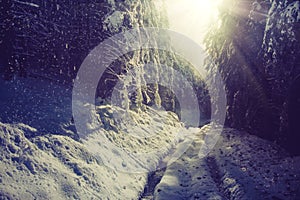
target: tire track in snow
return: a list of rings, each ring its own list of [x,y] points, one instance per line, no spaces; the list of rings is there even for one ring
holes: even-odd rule
[[[195,140],[192,143],[186,152],[177,160],[175,162],[168,166],[160,182],[155,189],[154,194],[154,199],[171,199],[175,200],[184,199],[224,199],[223,195],[218,191],[220,191],[212,177],[210,171],[209,167],[206,162],[205,158],[199,158],[198,154],[201,146],[203,143],[203,139],[204,133],[209,130],[205,129],[198,129]]]
[[[208,156],[205,160],[212,178],[214,181],[219,191],[223,198],[224,199],[229,200],[227,199],[232,199],[228,193],[226,193],[226,191],[223,186],[223,177],[220,171],[216,161],[214,157]]]

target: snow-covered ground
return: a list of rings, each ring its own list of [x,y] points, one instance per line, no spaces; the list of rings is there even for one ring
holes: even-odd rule
[[[154,183],[146,172],[134,173],[133,169],[140,169],[146,166],[155,168],[162,163],[166,164],[171,161],[165,171],[160,171],[161,180],[154,188],[154,193],[146,198],[163,199],[297,199],[300,195],[300,157],[290,157],[283,149],[272,143],[251,135],[228,128],[224,129],[215,148],[206,157],[199,157],[199,152],[205,141],[205,136],[210,135],[219,130],[209,125],[199,128],[185,128],[175,114],[161,110],[150,108],[138,112],[130,111],[123,117],[125,111],[117,106],[103,105],[97,107],[98,117],[97,121],[101,124],[100,129],[85,138],[78,138],[72,119],[71,102],[71,88],[32,78],[14,80],[10,82],[1,82],[0,147],[0,198],[5,199],[138,199],[142,194],[145,187]],[[99,142],[103,140],[103,136],[115,146],[111,147]],[[136,152],[145,153],[146,157],[134,157]],[[180,158],[171,160],[177,153]]]
[[[35,131],[34,129],[23,124],[9,125],[11,124],[0,124],[1,146],[1,178],[0,193],[2,197],[7,197],[10,199],[108,199],[136,199],[139,195],[139,191],[142,191],[146,181],[146,174],[131,174],[121,173],[107,167],[94,158],[92,154],[87,151],[85,146],[81,143],[75,141],[69,137],[65,136],[53,135],[38,136],[30,140],[26,138],[24,133],[28,131]]]
[[[97,106],[99,122],[95,119],[95,123],[101,123],[100,130],[95,130],[94,133],[84,138],[78,138],[72,118],[71,105],[71,91],[68,87],[32,78],[1,82],[1,104],[0,143],[1,161],[0,165],[1,175],[0,196],[9,199],[138,199],[143,190],[147,180],[147,171],[138,173],[131,168],[133,164],[140,164],[133,157],[123,154],[124,150],[131,153],[137,152],[154,152],[149,156],[138,161],[147,163],[141,167],[150,166],[155,168],[163,158],[174,145],[173,135],[183,128],[176,115],[165,111],[156,111],[151,108],[139,113],[131,111],[126,114],[128,119],[122,121],[117,115],[126,112],[120,108],[107,105]],[[115,144],[114,148],[98,141],[103,141],[103,136]],[[133,133],[138,133],[141,135],[129,136]],[[153,137],[144,137],[148,134]]]
[[[217,144],[207,157],[199,158],[199,152],[200,148],[203,143],[202,139],[206,134],[210,134],[217,129],[212,130],[210,125],[206,125],[199,130],[198,137],[180,159],[179,159],[171,165],[167,167],[166,171],[162,178],[161,182],[155,187],[155,199],[258,199],[299,199],[300,195],[300,157],[289,157],[285,151],[276,145],[272,143],[251,135],[228,128],[224,129]]]

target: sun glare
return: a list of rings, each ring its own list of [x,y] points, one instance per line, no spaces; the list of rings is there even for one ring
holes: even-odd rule
[[[195,41],[201,46],[203,42],[203,38],[205,34],[208,30],[209,26],[217,21],[218,13],[218,7],[222,0],[166,0],[166,7],[170,28],[170,29],[181,33],[188,36]]]

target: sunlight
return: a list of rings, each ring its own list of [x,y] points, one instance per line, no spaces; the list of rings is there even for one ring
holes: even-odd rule
[[[169,21],[170,29],[179,32],[188,36],[200,45],[204,44],[203,43],[203,38],[205,34],[208,30],[209,26],[217,21],[218,13],[218,7],[222,0],[166,0],[166,7]]]

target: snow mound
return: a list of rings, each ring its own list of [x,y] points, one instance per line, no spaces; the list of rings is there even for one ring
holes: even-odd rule
[[[135,111],[131,110],[125,110],[116,106],[106,105],[96,106],[97,115],[87,116],[91,119],[89,124],[86,123],[87,135],[83,135],[81,140],[89,151],[106,165],[116,170],[134,173],[155,171],[159,164],[159,161],[163,159],[166,155],[170,154],[171,150],[186,131],[181,122],[179,122],[177,115],[171,112],[160,110],[156,110],[150,107],[145,106],[143,111],[139,109]],[[171,157],[174,155],[168,155]]]
[[[152,154],[141,159],[142,166],[149,166],[154,168],[158,166],[160,159],[166,155],[171,147],[177,142],[174,138],[174,133],[178,133],[183,127],[174,113],[163,111],[157,111],[149,107],[142,112],[131,111],[127,112],[116,106],[103,105],[96,108],[98,114],[89,128],[94,133],[86,138],[76,138],[76,129],[72,120],[71,103],[71,89],[63,85],[51,84],[47,81],[38,82],[39,80],[28,78],[2,83],[0,88],[1,92],[1,98],[0,133],[0,148],[1,158],[0,168],[1,172],[0,179],[0,198],[17,199],[108,199],[138,199],[147,181],[147,173],[125,173],[134,167],[132,163],[140,165],[132,155],[121,157],[122,152]],[[100,134],[116,146],[107,148],[96,139]],[[100,129],[94,128],[96,123],[100,123]],[[115,159],[109,164],[105,161]],[[6,106],[12,103],[15,106]],[[122,115],[126,113],[126,119]]]
[[[146,174],[132,174],[120,173],[105,166],[96,159],[87,150],[84,145],[66,136],[52,135],[38,136],[30,140],[25,137],[23,125],[13,125],[0,123],[0,132],[1,144],[0,148],[1,156],[1,161],[0,168],[1,172],[0,179],[1,183],[0,188],[0,197],[12,199],[84,199],[103,199],[107,198],[112,199],[137,199],[146,181]]]
[[[1,93],[0,100],[1,109],[0,120],[0,161],[0,168],[1,172],[0,179],[0,198],[13,199],[120,199],[137,199],[144,188],[147,178],[147,173],[129,173],[121,172],[106,165],[102,162],[104,158],[94,154],[95,149],[99,151],[99,146],[89,151],[89,143],[84,143],[78,138],[72,117],[71,91],[70,87],[32,78],[21,78],[10,81],[1,81],[0,89]],[[115,115],[123,113],[122,109],[115,107],[102,107],[97,107],[98,115],[94,122],[101,124],[101,133],[118,146],[131,152],[138,151],[146,152],[153,151],[155,156],[151,159],[151,165],[155,167],[163,155],[167,153],[159,150],[161,146],[166,145],[166,149],[170,148],[173,130],[179,130],[182,125],[174,114],[163,111],[157,112],[150,108],[145,113],[139,113],[144,117],[140,118],[136,112],[129,112],[132,119],[116,126],[118,122],[113,120],[109,114],[110,111]],[[128,140],[129,131],[142,134],[142,137],[153,133],[153,138],[141,139],[134,137]],[[106,149],[104,156],[108,158],[118,157],[113,149]],[[127,160],[123,158],[121,166],[129,165]],[[159,139],[157,133],[166,136]],[[96,132],[91,123],[91,130]],[[117,129],[113,130],[114,125]]]

